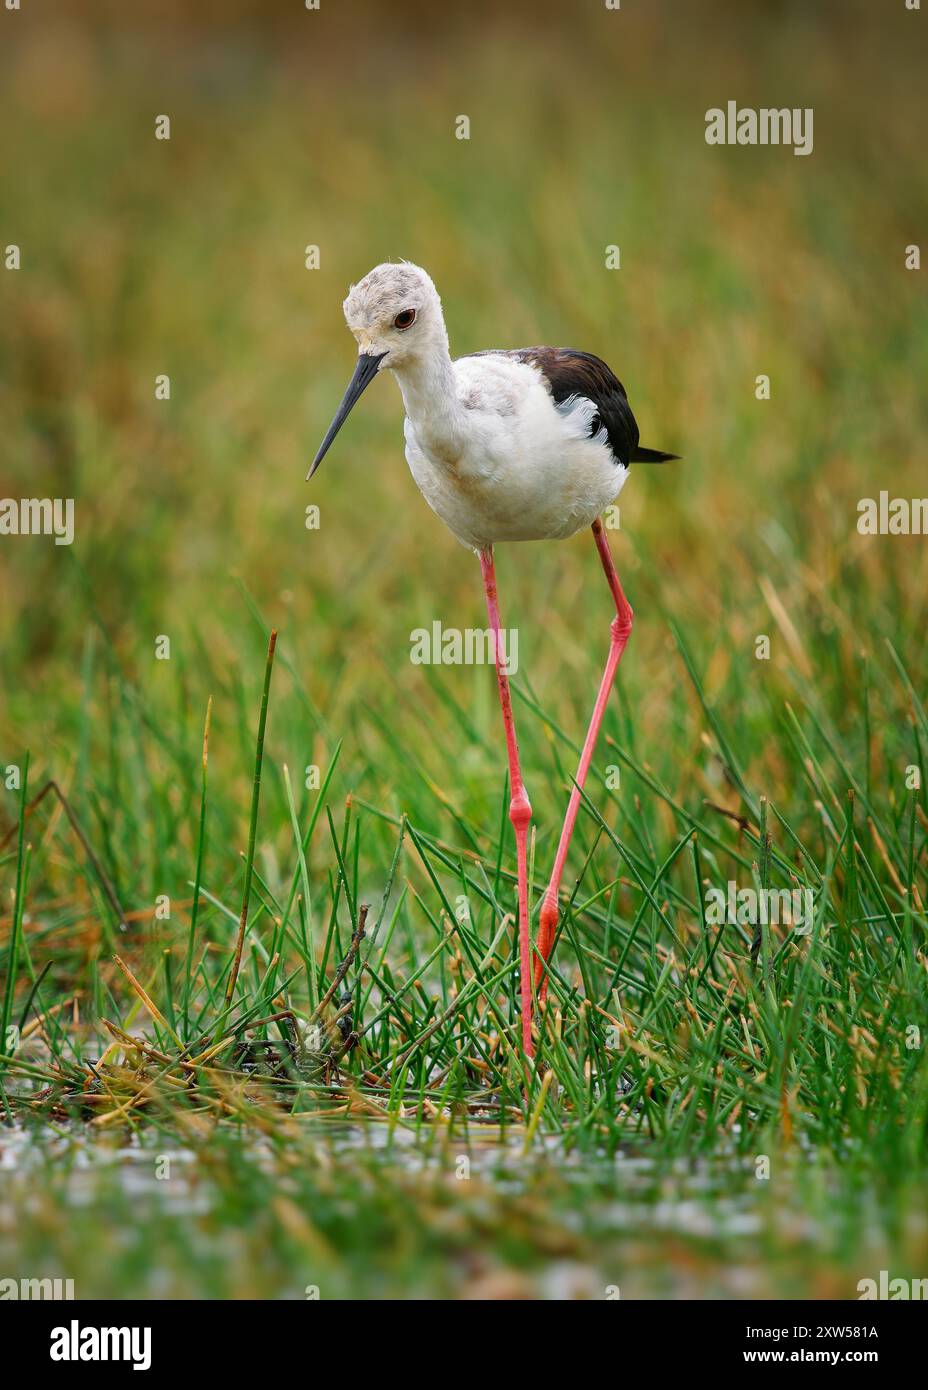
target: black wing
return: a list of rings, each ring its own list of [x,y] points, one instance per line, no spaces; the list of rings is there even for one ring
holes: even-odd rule
[[[591,419],[590,434],[595,435],[601,427],[605,428],[611,449],[617,461],[627,466],[631,461],[661,462],[678,456],[639,447],[639,430],[622,384],[604,361],[594,355],[573,349],[539,346],[513,350],[487,350],[469,355],[496,355],[505,356],[536,366],[546,379],[556,405],[578,395],[590,400],[596,405],[596,415]]]

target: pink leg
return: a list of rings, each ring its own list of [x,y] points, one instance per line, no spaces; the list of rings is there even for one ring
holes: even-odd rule
[[[500,702],[503,716],[509,766],[511,790],[510,817],[515,831],[517,858],[520,959],[521,1027],[524,1054],[530,1059],[533,1054],[531,1027],[532,1017],[531,948],[528,905],[527,836],[531,818],[531,807],[522,779],[507,671],[504,667],[500,633],[500,620],[492,546],[480,552],[480,559],[490,626],[492,631]]]
[[[632,628],[633,612],[624,595],[601,522],[598,518],[592,528],[602,565],[615,603],[616,615],[611,625],[610,650],[581,755],[557,851],[553,871],[540,908],[535,973],[535,985],[541,1002],[546,996],[548,980],[544,965],[550,957],[559,913],[559,890],[569,846],[579,809],[582,793],[618,665],[626,646]]]

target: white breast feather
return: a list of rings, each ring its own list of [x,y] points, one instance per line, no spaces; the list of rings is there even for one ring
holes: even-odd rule
[[[460,410],[460,446],[451,460],[428,449],[423,429],[417,434],[416,421],[406,421],[407,458],[415,479],[430,506],[463,543],[478,548],[497,541],[565,538],[588,526],[618,494],[629,471],[614,458],[604,426],[589,436],[597,408],[593,400],[577,395],[556,405],[544,376],[536,366],[499,355],[457,359],[453,367]]]

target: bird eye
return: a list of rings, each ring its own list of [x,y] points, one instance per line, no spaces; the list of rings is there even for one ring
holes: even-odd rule
[[[394,327],[400,330],[406,329],[412,326],[416,318],[417,312],[413,307],[400,312],[396,316],[394,320]]]

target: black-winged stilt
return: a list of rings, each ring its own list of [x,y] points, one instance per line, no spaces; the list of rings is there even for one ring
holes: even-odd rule
[[[427,272],[406,262],[377,266],[351,289],[343,305],[347,325],[360,345],[355,373],[306,477],[312,476],[363,390],[383,368],[394,372],[405,404],[405,453],[411,472],[427,502],[460,541],[479,555],[496,657],[496,671],[507,746],[517,858],[522,1037],[525,1056],[532,1056],[532,987],[544,1001],[549,960],[557,924],[560,884],[586,778],[612,684],[632,627],[632,610],[623,593],[599,515],[620,493],[632,461],[661,462],[678,456],[640,447],[638,429],[622,384],[600,358],[570,349],[543,347],[486,351],[452,360],[439,296]],[[493,554],[496,541],[564,539],[590,526],[615,606],[608,657],[584,744],[550,878],[541,903],[533,973],[528,905],[527,844],[531,808],[522,776],[503,649]]]

